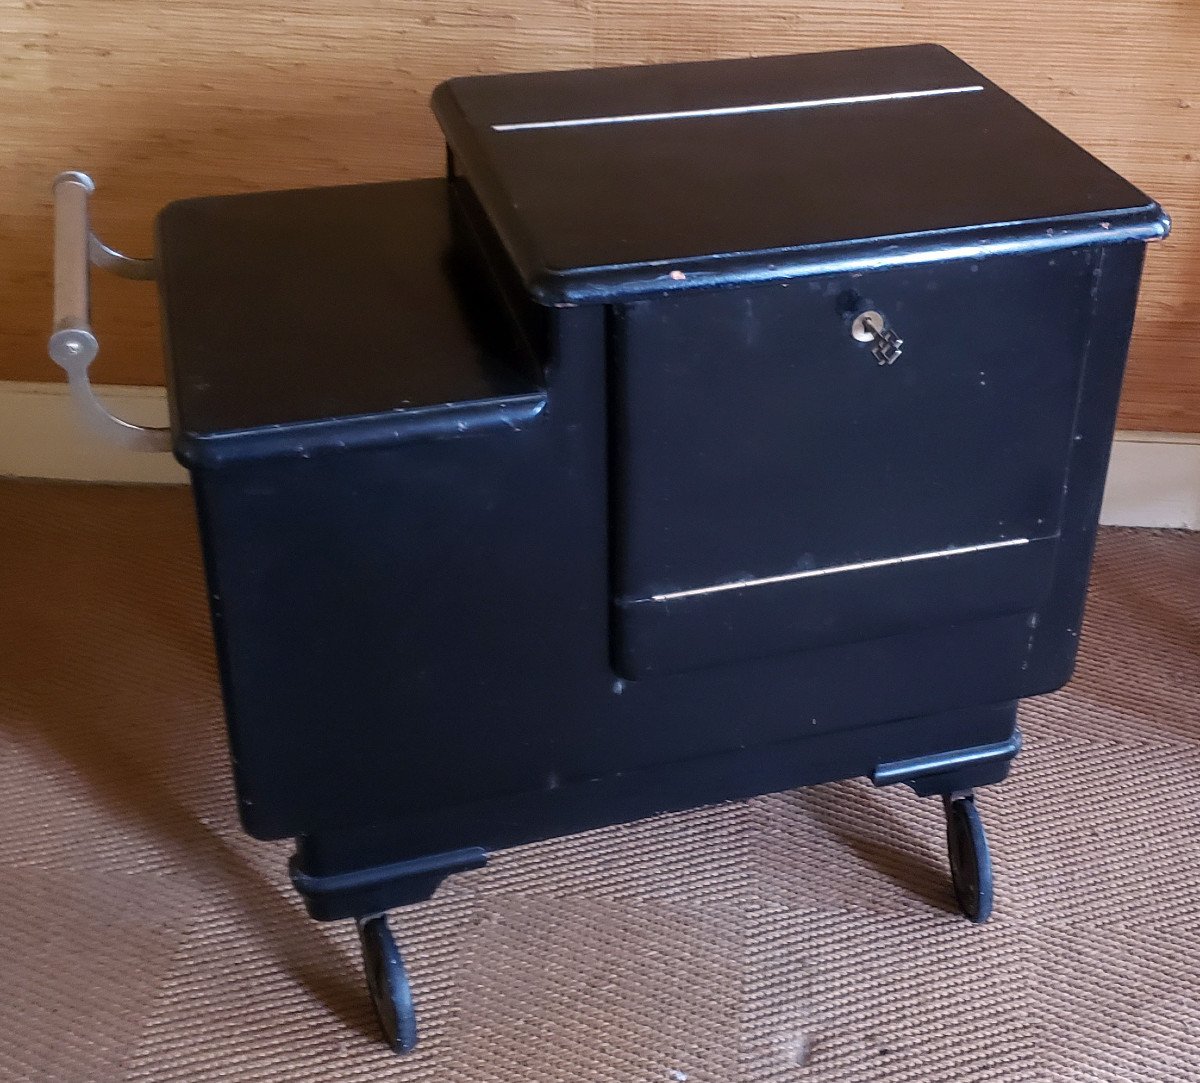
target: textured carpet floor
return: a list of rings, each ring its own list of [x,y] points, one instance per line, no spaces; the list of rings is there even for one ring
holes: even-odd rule
[[[0,482],[0,1079],[77,1080],[365,1080],[644,1083],[759,1081],[1198,1080],[1200,1069],[1200,535],[1109,530],[1101,537],[1078,677],[1067,691],[1022,707],[1027,746],[1009,782],[980,797],[998,871],[997,911],[990,925],[974,928],[951,912],[939,805],[855,781],[705,809],[501,853],[487,869],[450,879],[434,899],[394,918],[413,974],[424,1038],[416,1055],[397,1060],[378,1043],[351,927],[309,922],[286,882],[287,847],[243,838],[235,821],[191,509],[186,492],[42,486]]]

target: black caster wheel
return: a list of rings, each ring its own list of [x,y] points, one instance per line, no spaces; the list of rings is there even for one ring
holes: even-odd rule
[[[973,923],[984,923],[993,911],[993,874],[986,836],[981,818],[971,794],[959,796],[948,796],[943,799],[946,817],[948,853],[955,895],[962,913]]]
[[[410,1052],[417,1045],[417,1026],[410,985],[405,967],[388,925],[386,915],[377,916],[356,920],[362,948],[365,974],[369,991],[382,1029],[389,1045],[395,1053]]]

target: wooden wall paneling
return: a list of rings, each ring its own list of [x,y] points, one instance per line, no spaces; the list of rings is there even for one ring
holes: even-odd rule
[[[1175,217],[1173,237],[1150,251],[1121,423],[1132,428],[1200,431],[1200,312],[1192,299],[1200,290],[1200,110],[1200,3],[1163,0],[1017,1],[987,8],[959,0],[798,3],[793,0],[528,0],[469,4],[413,0],[213,1],[203,5],[183,0],[0,1],[0,93],[6,109],[0,139],[0,379],[54,379],[45,353],[50,291],[50,179],[62,167],[87,168],[101,185],[93,204],[97,227],[108,242],[137,254],[150,248],[153,214],[165,201],[194,194],[431,175],[442,167],[441,142],[426,101],[437,81],[453,74],[748,55],[922,41],[945,43],[1162,202]],[[99,380],[135,384],[161,381],[153,288],[96,275],[94,319],[104,349],[94,371]]]
[[[0,137],[0,379],[54,379],[56,371],[45,357],[51,283],[51,178],[63,168],[90,171],[99,186],[92,203],[94,225],[106,242],[133,255],[150,251],[154,214],[165,202],[190,195],[437,175],[444,165],[441,137],[427,104],[433,85],[450,74],[592,64],[590,10],[570,0],[522,0],[521,4],[460,6],[421,0],[400,3],[375,0],[253,0],[156,0],[62,0],[52,3],[7,3],[0,10],[0,87],[6,116]],[[154,287],[93,274],[93,321],[103,349],[92,370],[97,381],[133,384],[162,382]]]

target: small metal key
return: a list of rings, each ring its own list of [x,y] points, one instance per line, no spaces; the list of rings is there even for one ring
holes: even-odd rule
[[[873,309],[860,314],[854,321],[851,328],[852,335],[857,341],[873,343],[872,352],[879,365],[891,365],[901,356],[903,341],[887,324],[882,314]]]

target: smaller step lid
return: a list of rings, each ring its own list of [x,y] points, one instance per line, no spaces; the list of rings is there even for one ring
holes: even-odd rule
[[[492,289],[458,249],[447,181],[430,179],[185,199],[166,206],[158,218],[157,258],[174,450],[188,468],[211,468],[259,458],[301,458],[352,447],[389,446],[409,439],[447,439],[493,427],[517,428],[545,406],[545,388],[532,356]]]
[[[1162,237],[1170,224],[1156,203],[953,54],[933,44],[805,55],[453,79],[437,87],[432,101],[461,175],[469,182],[532,294],[546,304],[602,301],[673,290],[957,255]]]

